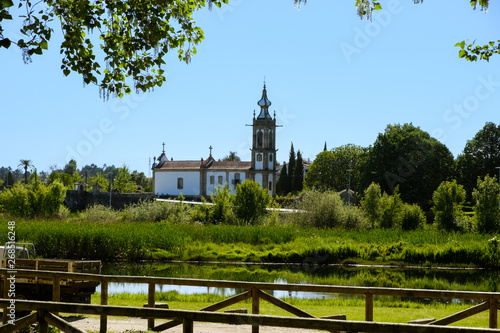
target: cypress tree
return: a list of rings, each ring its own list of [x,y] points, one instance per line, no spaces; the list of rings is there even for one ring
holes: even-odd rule
[[[296,157],[294,149],[293,142],[292,142],[289,156],[288,171],[288,175],[289,175],[287,183],[287,193],[293,191],[294,189],[294,178],[295,174],[294,172],[296,164]]]
[[[276,185],[276,190],[279,195],[284,195],[288,193],[287,187],[288,177],[287,169],[287,165],[285,162],[281,170],[280,176]]]
[[[300,150],[298,150],[297,155],[296,164],[294,170],[294,175],[293,192],[298,192],[302,191],[303,187],[303,182],[304,178],[303,174],[304,170],[303,165],[303,161],[302,156]]]

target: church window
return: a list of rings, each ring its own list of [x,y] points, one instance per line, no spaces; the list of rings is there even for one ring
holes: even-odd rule
[[[215,178],[212,174],[210,177],[210,185],[214,185],[215,179]]]
[[[222,185],[223,181],[223,176],[218,176],[218,184],[221,185]]]
[[[273,162],[273,155],[271,154],[269,154],[269,162]]]
[[[257,134],[257,146],[261,148],[263,147],[263,135],[262,131],[258,131]]]
[[[257,160],[258,162],[262,161],[262,154],[258,153],[260,154],[257,154]]]
[[[272,188],[272,181],[270,181],[269,184],[269,188],[268,188],[271,192]]]
[[[177,189],[183,189],[183,178],[177,178]]]

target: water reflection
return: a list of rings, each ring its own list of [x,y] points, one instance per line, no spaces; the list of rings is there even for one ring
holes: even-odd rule
[[[106,263],[103,267],[103,274],[168,277],[259,282],[338,285],[428,289],[498,292],[498,271],[486,270],[427,269],[420,268],[408,269],[382,267],[303,266],[299,265],[272,265],[218,264],[168,263]],[[157,285],[156,292],[176,291],[182,294],[191,294],[208,293],[229,296],[234,295],[242,291],[228,288],[213,288],[185,286]],[[108,288],[111,294],[122,293],[140,293],[147,294],[148,288],[147,284],[132,284],[110,283]],[[345,296],[332,294],[301,292],[273,291],[273,295],[279,298],[290,297],[306,299],[313,298],[336,298]]]

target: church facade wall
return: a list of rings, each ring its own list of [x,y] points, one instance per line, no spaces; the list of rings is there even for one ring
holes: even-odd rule
[[[200,187],[200,171],[162,171],[160,172],[156,172],[155,177],[155,194],[160,195],[172,195],[177,196],[181,194],[191,196],[198,196],[201,194]]]

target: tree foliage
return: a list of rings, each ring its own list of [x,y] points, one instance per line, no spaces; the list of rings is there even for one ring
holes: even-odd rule
[[[0,193],[0,208],[11,215],[31,218],[37,216],[42,216],[47,217],[59,213],[62,207],[66,193],[64,186],[58,181],[46,186],[38,181],[32,183],[28,186],[22,185],[18,183],[10,189]]]
[[[262,189],[259,183],[246,179],[243,183],[239,184],[236,188],[236,194],[233,200],[233,204],[235,205],[235,213],[237,217],[241,219],[247,224],[255,224],[258,220],[259,217],[263,216],[266,212],[266,208],[270,207],[272,199],[267,189]]]
[[[380,184],[382,191],[391,194],[398,185],[402,201],[409,203],[417,203],[424,209],[428,208],[434,191],[442,181],[446,180],[452,176],[453,166],[454,161],[453,156],[446,146],[418,127],[414,127],[411,123],[402,125],[388,125],[384,133],[380,133],[373,145],[363,157],[360,163],[360,188],[366,188],[373,182]]]
[[[496,177],[491,177],[486,175],[483,180],[478,177],[477,185],[477,189],[474,190],[473,196],[475,203],[474,209],[477,228],[480,233],[493,233],[500,230],[500,196],[499,192],[500,188]]]
[[[472,139],[467,141],[462,154],[458,156],[456,163],[458,182],[463,185],[467,192],[471,194],[476,185],[478,177],[482,178],[487,175],[492,177],[498,174],[496,167],[500,166],[500,125],[495,125],[494,123],[488,122]]]
[[[349,175],[347,170],[353,170],[351,174],[351,187],[354,191],[358,191],[358,184],[359,174],[358,170],[360,158],[366,149],[352,144],[348,144],[334,148],[330,151],[323,151],[317,155],[315,159],[309,168],[304,183],[307,188],[315,188],[323,190],[327,190],[340,191],[347,188],[349,179]]]
[[[28,168],[33,167],[33,164],[31,160],[23,159],[21,159],[19,164],[18,167],[20,167],[24,169],[24,173],[25,183],[26,185],[28,182]]]
[[[433,205],[432,210],[435,215],[435,223],[439,229],[450,231],[464,229],[463,222],[465,218],[461,208],[465,200],[466,192],[463,187],[454,180],[452,181],[448,181],[442,182],[433,194]]]
[[[114,181],[114,186],[117,191],[121,193],[132,193],[136,192],[137,187],[136,183],[131,180],[131,175],[127,166],[123,166],[123,167],[118,169],[118,172],[116,177]]]
[[[15,5],[12,0],[1,0],[0,5],[0,47],[9,48],[12,44],[22,50],[24,62],[31,62],[32,55],[41,55],[48,47],[54,28],[60,25],[64,39],[60,47],[60,52],[63,56],[61,68],[66,77],[73,71],[81,75],[85,84],[97,84],[107,98],[110,94],[120,96],[133,90],[147,91],[161,85],[165,80],[163,65],[165,57],[169,51],[177,50],[179,59],[188,63],[196,52],[196,46],[204,37],[203,31],[195,23],[192,17],[193,13],[208,4],[219,6],[228,0],[180,0],[166,1],[158,0],[136,1],[121,0],[109,1],[65,0],[60,1],[42,0],[35,3],[30,0],[19,0],[20,16],[14,19],[10,13]],[[19,25],[19,30],[23,37],[15,41],[3,35],[2,20],[12,20]],[[96,41],[100,46],[95,46]]]

